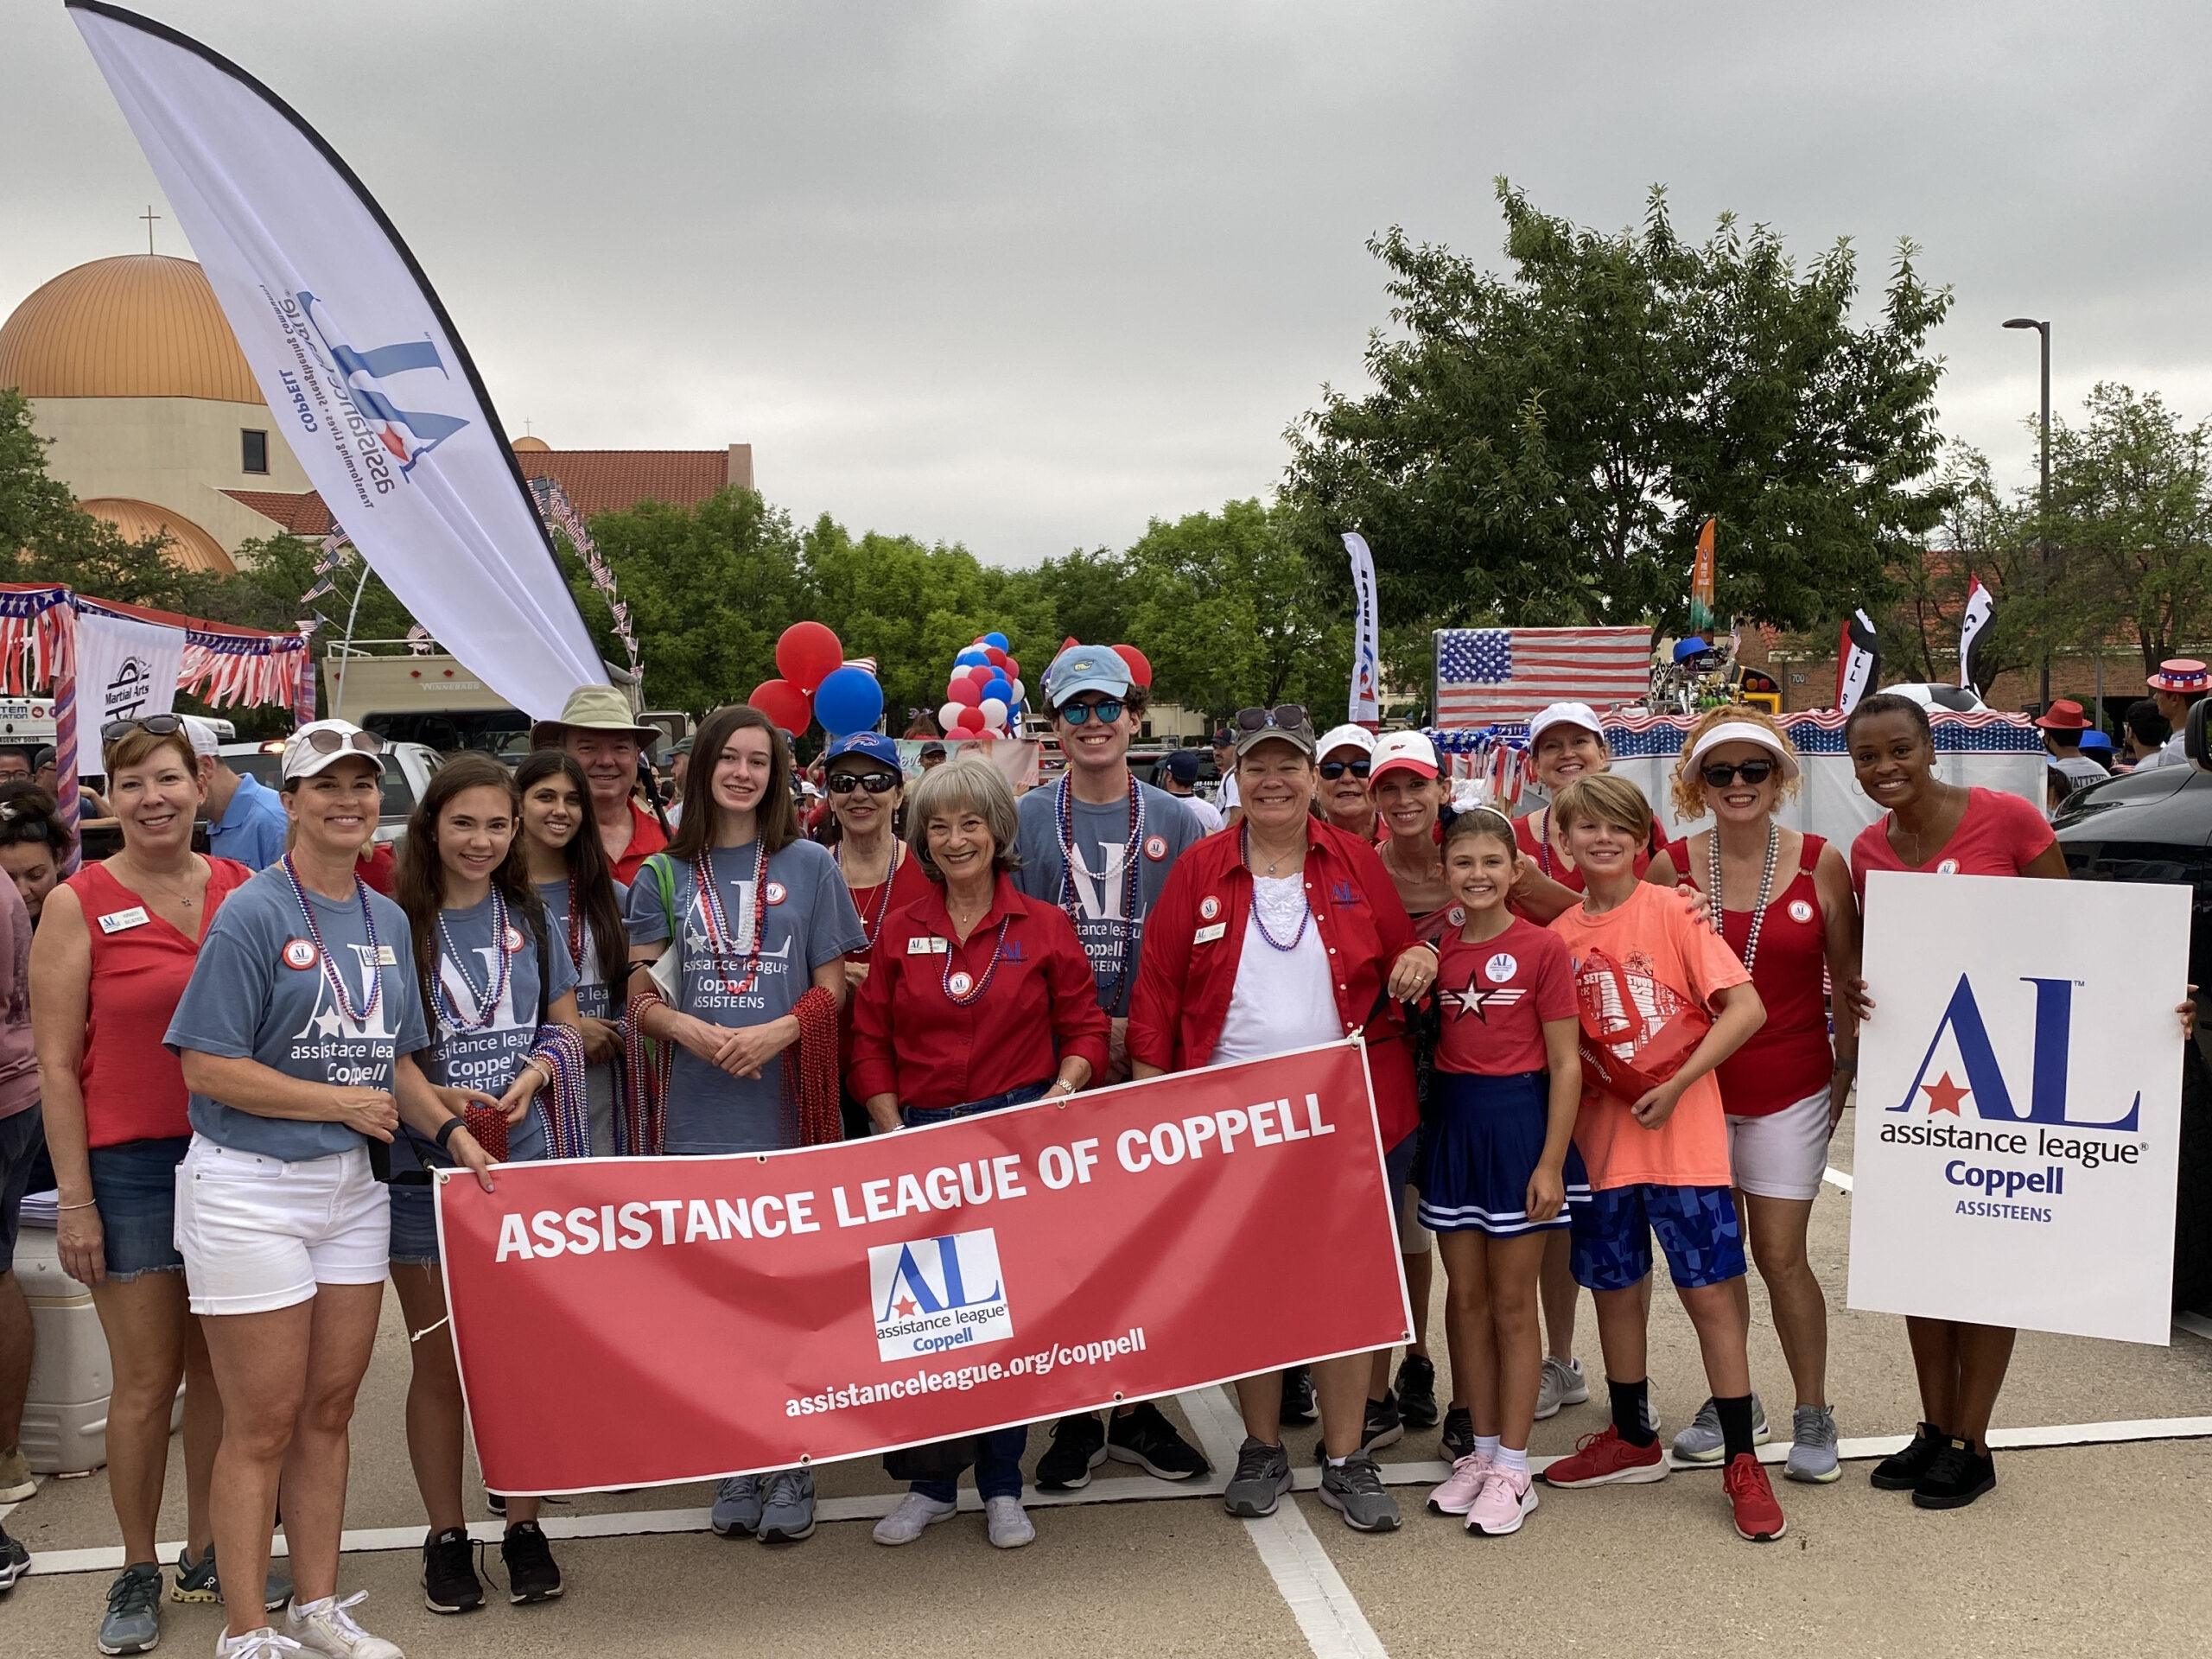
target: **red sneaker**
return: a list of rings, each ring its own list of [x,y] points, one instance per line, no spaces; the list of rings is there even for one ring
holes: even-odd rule
[[[1611,1423],[1599,1433],[1581,1437],[1573,1453],[1554,1461],[1542,1473],[1541,1479],[1555,1487],[1577,1488],[1611,1484],[1653,1483],[1665,1478],[1669,1470],[1667,1457],[1656,1440],[1643,1447],[1632,1446],[1622,1440]]]
[[[1766,1471],[1753,1453],[1739,1453],[1729,1463],[1724,1476],[1724,1485],[1732,1505],[1734,1525],[1740,1536],[1751,1541],[1770,1541],[1782,1537],[1786,1530],[1786,1519],[1774,1496]]]

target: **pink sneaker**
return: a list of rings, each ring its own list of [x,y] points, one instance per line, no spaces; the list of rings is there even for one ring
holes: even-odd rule
[[[1465,1516],[1475,1503],[1492,1465],[1491,1459],[1478,1452],[1471,1452],[1455,1460],[1450,1477],[1433,1491],[1427,1503],[1433,1513],[1453,1516]]]
[[[1465,1529],[1488,1535],[1505,1535],[1519,1529],[1526,1516],[1538,1507],[1538,1498],[1528,1472],[1491,1467],[1471,1508],[1466,1512]]]

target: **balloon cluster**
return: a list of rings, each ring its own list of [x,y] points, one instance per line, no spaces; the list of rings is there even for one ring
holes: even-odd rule
[[[939,712],[939,725],[946,737],[989,740],[1008,736],[1027,696],[1018,662],[1007,653],[1008,639],[1002,632],[992,632],[982,636],[957,654],[949,679],[945,702]]]
[[[842,644],[831,628],[810,620],[791,625],[779,639],[775,656],[781,677],[761,683],[747,700],[793,736],[803,734],[817,718],[832,738],[874,729],[882,717],[886,702],[880,684],[868,667],[846,662]]]

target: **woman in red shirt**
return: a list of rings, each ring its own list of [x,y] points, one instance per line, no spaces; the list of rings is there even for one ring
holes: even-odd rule
[[[1185,851],[1175,864],[1150,915],[1128,1027],[1129,1053],[1136,1077],[1244,1061],[1337,1039],[1364,1027],[1382,1144],[1389,1151],[1389,1193],[1403,1186],[1418,1121],[1412,1062],[1397,1002],[1422,996],[1436,979],[1435,949],[1420,943],[1382,861],[1367,843],[1309,816],[1316,784],[1315,737],[1301,708],[1242,710],[1235,721],[1242,819],[1236,832],[1215,835]],[[1320,1497],[1357,1530],[1394,1530],[1401,1517],[1367,1449],[1363,1422],[1372,1360],[1355,1354],[1313,1364],[1326,1459]],[[1224,1500],[1230,1514],[1249,1517],[1272,1514],[1292,1478],[1280,1436],[1280,1373],[1239,1379],[1237,1392],[1247,1434]]]
[[[884,956],[874,960],[857,998],[849,1091],[862,1100],[879,1133],[893,1133],[1077,1092],[1106,1065],[1109,1021],[1099,1006],[1089,960],[1067,916],[1056,906],[1023,897],[1009,876],[1019,820],[1010,785],[988,762],[964,760],[931,771],[915,787],[908,830],[915,861],[932,884],[923,898],[892,911],[880,925]],[[1020,1504],[1027,1424],[976,1435],[976,1479],[992,1545],[1012,1549],[1033,1541],[1035,1533]],[[878,1543],[904,1545],[956,1511],[955,1476],[918,1482],[874,1531]]]
[[[849,1078],[854,1059],[854,1025],[859,994],[868,975],[873,950],[890,913],[927,895],[931,883],[898,832],[898,819],[904,796],[904,778],[895,742],[871,731],[839,738],[826,750],[826,785],[830,817],[826,840],[861,922],[867,943],[845,957],[848,994],[840,1013],[841,1075]],[[869,1117],[862,1102],[847,1087],[841,1100],[845,1139],[864,1138],[869,1132]]]
[[[1823,1179],[1828,1146],[1857,1069],[1857,1027],[1847,1008],[1839,1005],[1832,1043],[1825,986],[1848,984],[1859,973],[1858,914],[1848,868],[1834,846],[1777,823],[1776,810],[1798,790],[1801,767],[1788,739],[1766,713],[1745,705],[1713,709],[1688,734],[1673,784],[1675,811],[1686,822],[1710,817],[1714,826],[1670,844],[1666,855],[1706,896],[1713,925],[1750,971],[1768,1016],[1760,1029],[1718,1068],[1737,1204],[1796,1388],[1792,1448],[1783,1473],[1790,1479],[1825,1484],[1840,1478],[1834,1417],[1825,1395],[1827,1306],[1806,1255],[1810,1211]],[[1678,1460],[1717,1464],[1724,1449],[1717,1409],[1710,1400],[1673,1445]],[[1754,1393],[1755,1439],[1766,1440],[1765,1416]]]
[[[1899,696],[1879,694],[1864,698],[1852,712],[1844,734],[1859,785],[1886,816],[1863,831],[1852,846],[1850,874],[1863,906],[1867,872],[1873,869],[2065,880],[2065,860],[2040,811],[2019,797],[1944,783],[1935,775],[1936,754],[1928,716],[1919,704]],[[2017,1332],[2012,1328],[1910,1316],[1906,1321],[1924,1414],[1913,1442],[1876,1466],[1870,1478],[1878,1488],[1911,1491],[1916,1507],[1961,1508],[1993,1487],[1997,1481],[1985,1435],[2007,1370]],[[1861,995],[1859,1008],[1871,1012],[1872,1001]]]
[[[253,871],[233,861],[195,855],[190,846],[195,812],[206,798],[189,738],[177,716],[161,715],[105,728],[104,761],[124,850],[82,869],[48,893],[31,955],[33,1009],[46,1131],[59,1187],[58,1249],[63,1270],[90,1287],[114,1366],[106,1437],[111,1500],[123,1535],[125,1569],[111,1591],[102,1643],[118,1652],[124,1641],[152,1642],[163,1585],[156,1546],[172,1410],[180,1381],[185,1381],[186,1548],[178,1563],[177,1599],[211,1602],[218,1599],[208,1492],[223,1413],[198,1323],[189,1316],[183,1262],[173,1242],[175,1173],[192,1137],[180,1060],[162,1042],[213,916]],[[268,1584],[270,1605],[282,1605],[290,1583],[273,1568]]]

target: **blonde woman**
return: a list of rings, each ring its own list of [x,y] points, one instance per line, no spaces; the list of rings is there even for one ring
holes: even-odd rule
[[[1810,1211],[1821,1183],[1830,1141],[1857,1066],[1857,1023],[1840,998],[1831,1038],[1825,983],[1846,984],[1859,974],[1859,923],[1847,862],[1834,844],[1778,823],[1776,812],[1799,788],[1802,769],[1787,736],[1763,710],[1734,705],[1711,710],[1688,734],[1672,785],[1679,817],[1712,823],[1668,849],[1670,862],[1706,895],[1714,926],[1748,969],[1767,1013],[1766,1023],[1719,1068],[1738,1212],[1769,1297],[1797,1395],[1786,1478],[1825,1484],[1838,1478],[1837,1431],[1825,1391],[1827,1307],[1806,1255]],[[1705,1465],[1719,1461],[1723,1448],[1719,1417],[1710,1400],[1674,1443],[1677,1459]],[[1755,1395],[1754,1437],[1763,1443],[1770,1436]],[[1748,1317],[1746,1281],[1734,1281]]]

